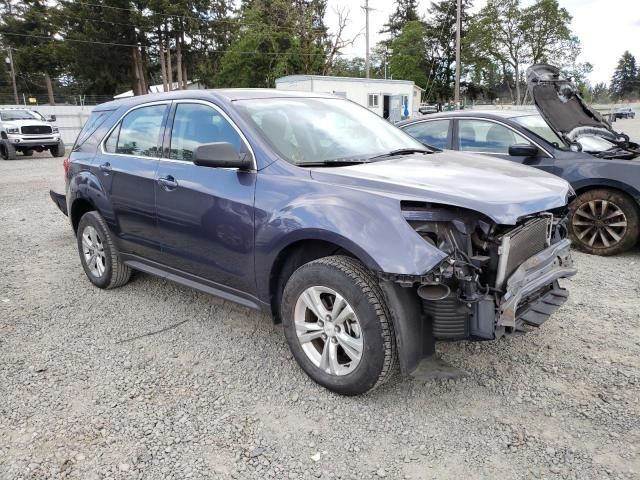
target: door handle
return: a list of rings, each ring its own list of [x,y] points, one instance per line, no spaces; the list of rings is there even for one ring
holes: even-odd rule
[[[107,162],[105,163],[104,163],[99,166],[100,170],[107,174],[112,171],[111,163]]]
[[[165,190],[169,191],[174,189],[178,187],[178,183],[173,176],[169,175],[167,176],[158,178],[157,183],[162,186]]]

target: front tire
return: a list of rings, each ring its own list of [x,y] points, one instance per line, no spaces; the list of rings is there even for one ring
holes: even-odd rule
[[[397,371],[397,353],[392,321],[381,290],[374,275],[355,259],[343,256],[332,256],[313,261],[298,268],[289,278],[283,292],[281,309],[285,335],[292,353],[299,365],[314,381],[328,389],[343,395],[355,395],[362,394],[382,384]]]
[[[50,151],[53,157],[63,157],[65,153],[65,147],[64,142],[60,139],[57,145],[50,147]]]
[[[4,160],[16,160],[16,150],[13,144],[6,140],[2,140],[0,143],[0,157]]]
[[[85,273],[91,282],[99,288],[108,289],[119,287],[127,283],[131,275],[131,269],[121,262],[114,245],[112,237],[102,216],[97,211],[91,211],[84,214],[80,220],[77,231],[77,243],[81,261]]]
[[[578,249],[594,255],[609,256],[627,251],[637,243],[639,232],[639,220],[638,207],[632,198],[621,192],[608,189],[595,189],[580,194],[570,205],[570,211],[569,232],[574,246]]]

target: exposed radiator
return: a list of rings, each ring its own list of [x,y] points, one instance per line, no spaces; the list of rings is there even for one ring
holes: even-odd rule
[[[553,220],[552,215],[544,215],[530,220],[521,225],[516,227],[502,237],[501,252],[496,279],[496,287],[500,288],[505,280],[527,259],[541,251],[549,245],[550,231]]]

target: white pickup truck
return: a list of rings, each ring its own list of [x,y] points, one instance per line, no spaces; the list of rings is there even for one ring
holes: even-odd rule
[[[0,108],[0,157],[4,160],[12,160],[16,158],[16,153],[20,152],[25,156],[31,156],[35,150],[39,152],[49,150],[54,157],[62,157],[66,151],[57,126],[50,124],[55,120],[55,116],[47,119],[38,112],[24,108]]]

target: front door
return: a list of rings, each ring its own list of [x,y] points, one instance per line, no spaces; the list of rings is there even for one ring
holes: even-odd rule
[[[164,263],[180,271],[214,282],[217,286],[252,294],[255,290],[253,251],[254,211],[253,207],[256,172],[231,169],[196,166],[192,162],[193,151],[198,145],[217,142],[227,142],[232,144],[240,151],[248,151],[248,147],[228,118],[218,108],[207,102],[182,101],[174,103],[169,120],[170,144],[158,166],[156,188],[156,206],[158,235],[162,243]]]
[[[110,229],[116,236],[121,252],[152,259],[159,259],[160,249],[157,237],[155,210],[155,180],[161,148],[163,127],[169,108],[169,102],[138,106],[126,114],[116,125],[108,135],[91,168],[105,191],[105,204],[100,208]]]

